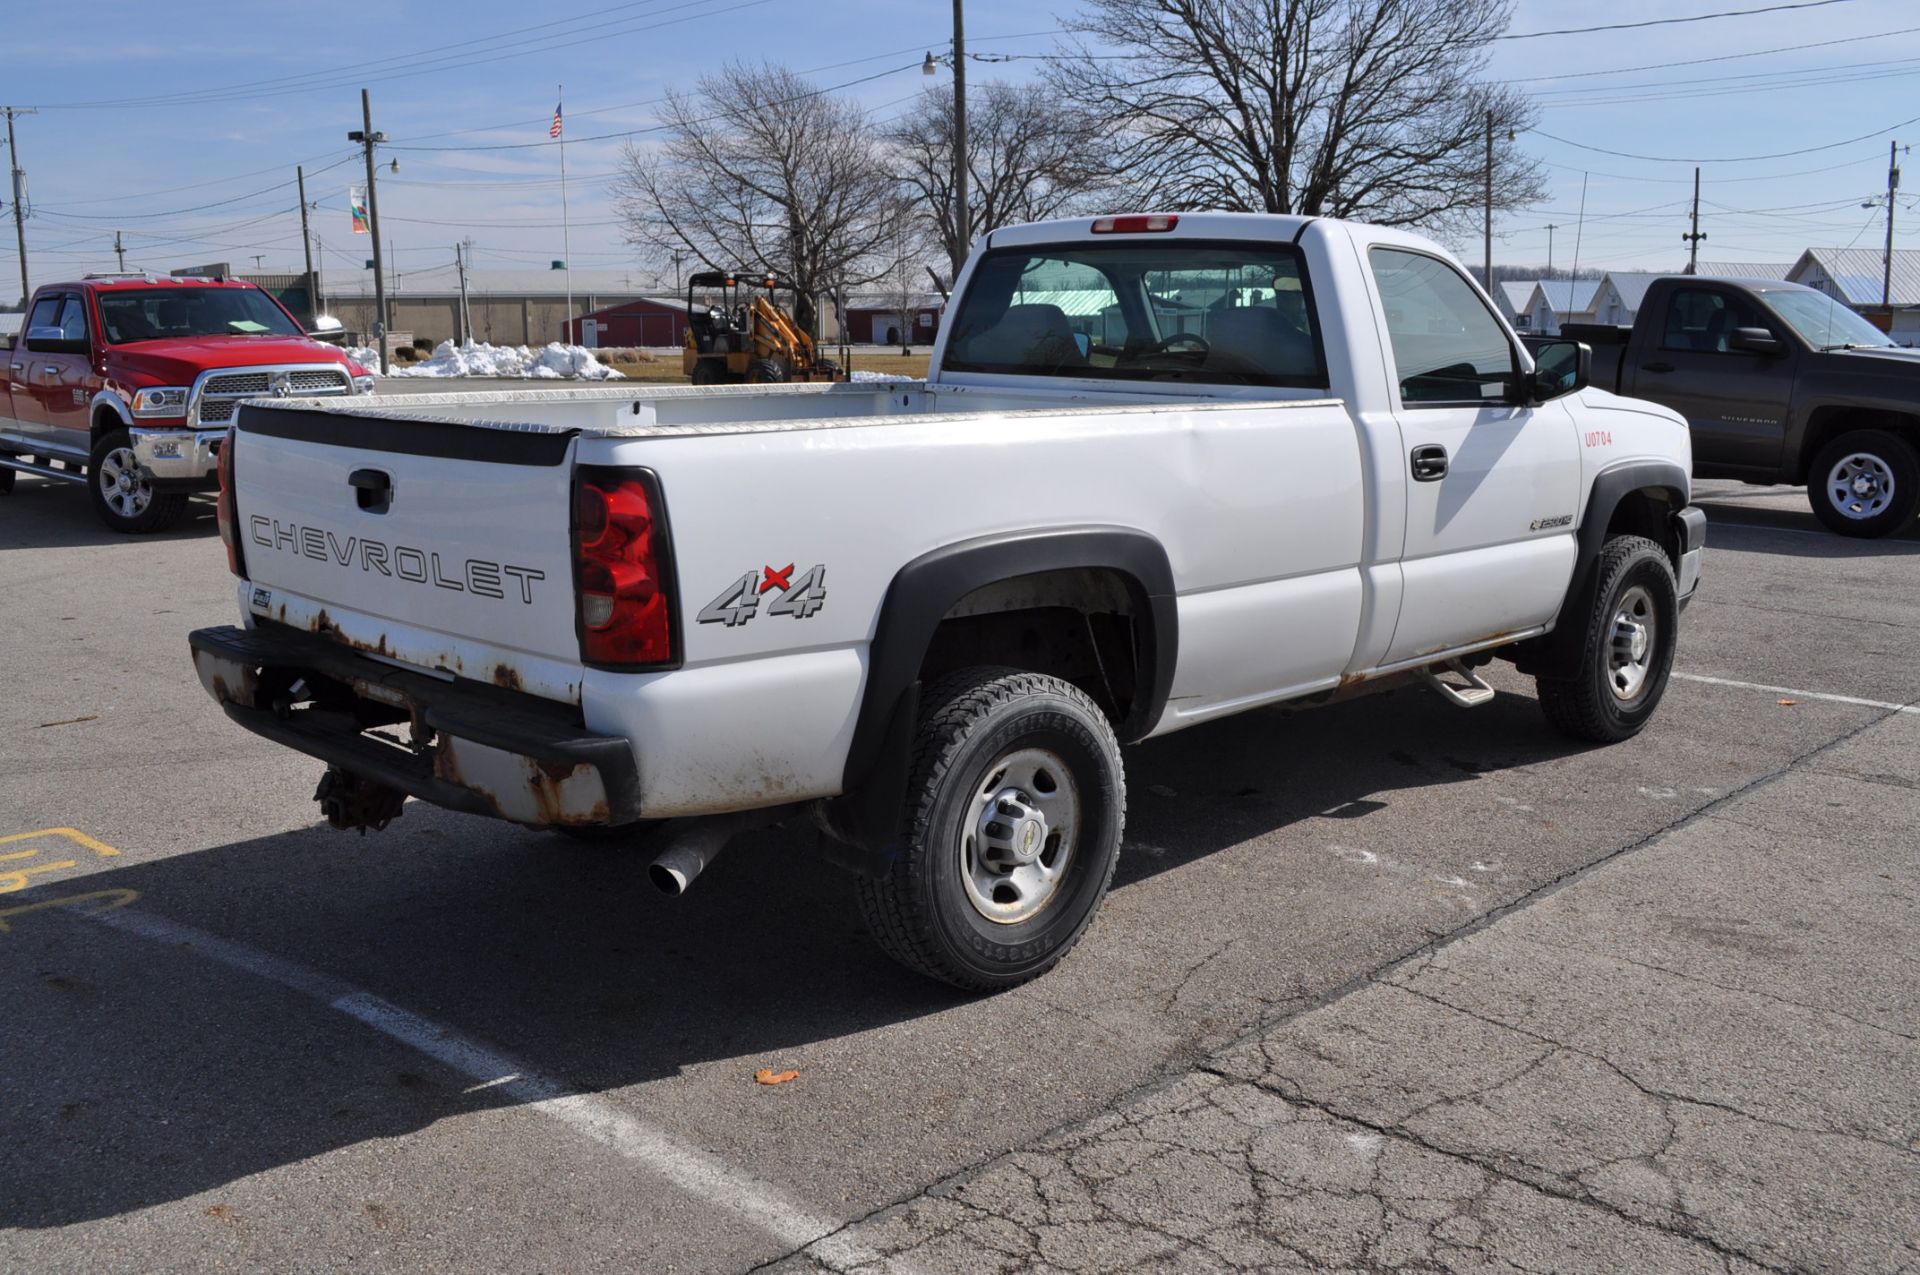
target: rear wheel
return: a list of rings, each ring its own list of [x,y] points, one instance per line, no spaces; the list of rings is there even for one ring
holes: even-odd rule
[[[982,668],[955,673],[929,686],[917,736],[901,845],[881,876],[859,881],[859,901],[870,931],[887,954],[918,972],[970,991],[994,991],[1022,984],[1054,967],[1085,931],[1107,890],[1118,859],[1124,820],[1124,778],[1118,744],[1103,713],[1083,692],[1058,678],[1004,668]]]
[[[1566,617],[1565,623],[1584,623],[1585,629],[1578,668],[1570,678],[1537,677],[1538,700],[1549,722],[1562,733],[1576,739],[1599,743],[1620,742],[1638,733],[1651,718],[1667,686],[1676,643],[1678,609],[1673,569],[1662,547],[1642,537],[1615,536],[1604,543],[1596,566],[1597,586],[1587,615]]]
[[[701,359],[696,362],[691,375],[691,383],[697,386],[711,385],[721,382],[722,376],[719,363],[715,360]]]
[[[88,483],[96,513],[108,528],[128,535],[163,531],[176,523],[187,509],[187,493],[157,491],[138,466],[127,431],[119,430],[103,435],[93,446],[89,462]]]
[[[1814,458],[1808,474],[1808,498],[1816,516],[1829,529],[1843,535],[1861,538],[1879,537],[1900,529],[1913,518],[1920,495],[1920,461],[1912,444],[1897,435],[1882,430],[1859,430],[1846,433],[1829,442]]]
[[[746,380],[750,383],[760,383],[775,384],[788,382],[791,373],[784,360],[777,358],[763,358],[750,361],[746,373]]]

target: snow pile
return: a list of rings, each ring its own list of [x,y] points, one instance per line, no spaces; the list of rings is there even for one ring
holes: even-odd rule
[[[379,368],[379,353],[376,347],[360,347],[348,346],[343,348],[343,352],[364,370],[377,375]]]
[[[598,361],[593,352],[585,347],[554,342],[538,349],[482,343],[455,344],[445,340],[437,345],[430,359],[411,365],[393,362],[389,375],[400,377],[479,377],[599,380],[624,379],[622,373]],[[347,354],[371,370],[379,368],[376,349],[348,349]]]
[[[850,379],[855,382],[882,383],[892,383],[909,382],[921,379],[908,376],[856,369],[850,375]]]

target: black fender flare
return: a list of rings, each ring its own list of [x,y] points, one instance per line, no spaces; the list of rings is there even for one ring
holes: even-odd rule
[[[1595,570],[1611,519],[1623,499],[1637,492],[1653,490],[1669,494],[1676,514],[1689,507],[1690,479],[1685,469],[1675,462],[1662,460],[1629,461],[1604,470],[1595,477],[1577,534],[1577,552],[1567,591],[1557,615],[1554,630],[1532,644],[1517,664],[1523,672],[1562,676],[1577,665],[1585,633],[1580,627],[1563,622],[1587,601],[1595,586]]]
[[[829,813],[829,824],[840,838],[877,852],[894,839],[904,798],[919,707],[919,672],[940,623],[954,605],[978,588],[1023,576],[1061,569],[1104,569],[1120,574],[1132,596],[1139,663],[1139,692],[1126,719],[1115,726],[1122,743],[1142,739],[1161,718],[1170,692],[1178,651],[1178,617],[1172,568],[1164,547],[1148,533],[1123,526],[1077,525],[991,534],[935,549],[903,565],[889,585],[869,648],[865,683],[843,772],[842,793]]]

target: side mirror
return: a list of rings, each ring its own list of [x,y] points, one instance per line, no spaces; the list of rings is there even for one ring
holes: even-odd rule
[[[29,351],[47,353],[87,354],[90,350],[86,339],[67,339],[59,327],[43,326],[27,329],[25,345]]]
[[[1568,340],[1558,340],[1539,344],[1534,350],[1535,362],[1532,378],[1532,402],[1540,403],[1584,389],[1591,384],[1592,349],[1586,343]]]
[[[1743,327],[1734,329],[1729,336],[1729,348],[1733,350],[1771,356],[1784,353],[1784,347],[1778,338],[1768,329],[1760,327]]]

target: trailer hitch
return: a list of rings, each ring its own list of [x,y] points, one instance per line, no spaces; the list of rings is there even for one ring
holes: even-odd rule
[[[338,830],[358,829],[363,836],[369,828],[379,832],[402,814],[406,795],[398,790],[375,783],[338,767],[330,767],[322,777],[314,795],[331,827]]]

